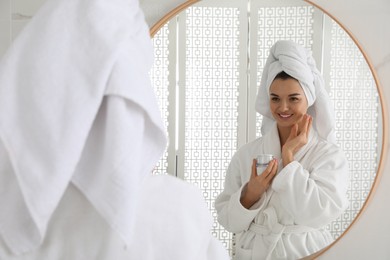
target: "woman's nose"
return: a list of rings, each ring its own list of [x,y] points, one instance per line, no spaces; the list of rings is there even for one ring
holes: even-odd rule
[[[287,111],[288,109],[288,103],[284,101],[281,101],[280,104],[279,109],[282,111]]]

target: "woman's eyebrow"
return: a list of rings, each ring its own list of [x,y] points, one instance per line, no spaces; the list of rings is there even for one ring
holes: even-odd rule
[[[289,97],[294,96],[298,96],[302,94],[299,93],[293,93],[288,95]],[[277,97],[280,96],[274,93],[270,93],[270,96],[274,96]]]

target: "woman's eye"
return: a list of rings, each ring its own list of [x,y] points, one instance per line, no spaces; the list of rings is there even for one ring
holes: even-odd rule
[[[290,99],[292,102],[296,102],[299,101],[299,98],[295,97],[291,97]]]
[[[279,100],[279,98],[275,97],[271,97],[271,101],[274,102],[278,102]]]

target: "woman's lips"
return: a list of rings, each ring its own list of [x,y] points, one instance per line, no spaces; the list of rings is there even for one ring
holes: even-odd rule
[[[291,115],[293,114],[279,114],[279,118],[280,117],[283,119],[288,119],[293,116]]]

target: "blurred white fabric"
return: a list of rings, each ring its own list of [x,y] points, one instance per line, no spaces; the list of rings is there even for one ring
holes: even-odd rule
[[[104,260],[140,259],[145,260],[230,260],[226,250],[219,241],[211,235],[209,231],[212,224],[211,217],[199,190],[192,185],[170,176],[149,176],[145,178],[141,187],[140,200],[137,208],[136,227],[133,231],[133,239],[129,246],[125,246],[117,232],[113,232],[108,224],[75,185],[70,183],[51,219],[43,242],[39,249],[20,255],[12,255],[0,242],[0,259],[15,260],[40,260],[44,259],[83,260],[87,259]]]
[[[148,29],[137,0],[93,0],[89,1],[67,0],[48,0],[20,34],[0,64],[0,206],[0,259],[27,259],[147,259],[142,256],[127,258],[139,244],[134,239],[136,225],[143,217],[139,216],[143,197],[149,185],[141,186],[142,181],[149,175],[164,151],[166,144],[165,131],[148,73],[152,63],[152,47]],[[183,235],[192,236],[195,227],[212,228],[207,224],[181,225],[190,232],[183,231]],[[118,257],[108,255],[119,247]],[[177,213],[181,210],[173,204],[169,204]],[[165,221],[166,215],[159,217],[157,211],[155,217]],[[153,227],[143,222],[145,230]],[[153,192],[159,193],[159,187],[154,186]],[[203,241],[210,240],[210,233]],[[177,186],[178,192],[186,192]],[[189,205],[200,202],[188,201]],[[88,257],[94,252],[99,255]]]
[[[111,226],[118,231],[127,244],[130,238],[134,212],[133,206],[137,200],[137,185],[147,173],[151,171],[164,150],[166,142],[162,120],[148,76],[152,61],[152,48],[147,27],[137,1],[121,0],[106,1],[48,0],[18,37],[0,65],[0,131],[1,141],[9,158],[8,177],[2,174],[5,196],[1,196],[1,205],[7,204],[6,210],[0,211],[0,231],[5,241],[14,253],[21,253],[36,248],[43,240],[49,220],[70,181],[74,181]],[[100,120],[94,120],[104,97],[110,97],[105,128],[100,130]],[[126,107],[128,103],[134,104],[130,108],[138,107],[143,112],[139,118],[131,118],[135,114]],[[96,134],[100,140],[96,144]]]

